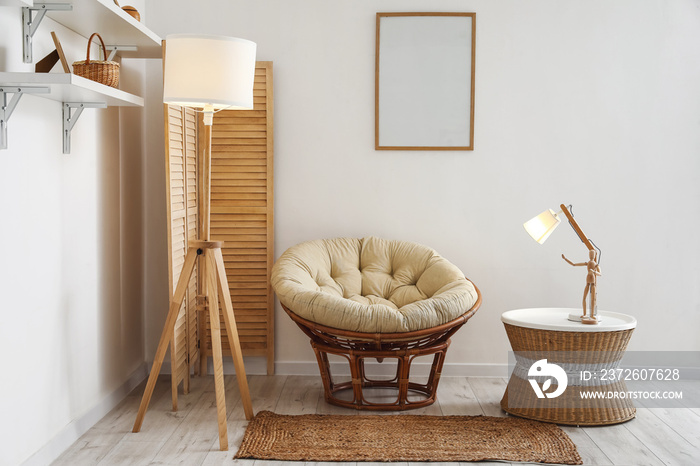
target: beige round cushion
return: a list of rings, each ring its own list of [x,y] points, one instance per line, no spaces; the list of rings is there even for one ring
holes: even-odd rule
[[[302,318],[329,327],[357,332],[380,333],[410,332],[435,327],[453,320],[468,311],[478,299],[477,291],[460,270],[430,248],[411,242],[385,240],[374,237],[361,239],[344,238],[309,241],[289,248],[273,266],[271,281],[278,298],[286,307]]]

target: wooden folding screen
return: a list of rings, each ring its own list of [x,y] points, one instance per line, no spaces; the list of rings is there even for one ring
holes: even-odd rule
[[[272,62],[257,62],[254,95],[255,109],[240,111],[223,111],[215,115],[213,125],[211,199],[211,239],[224,241],[223,253],[243,354],[267,357],[267,373],[274,373],[274,304],[269,279],[273,258],[273,130]],[[201,150],[204,144],[197,144],[202,118],[191,109],[165,105],[166,148],[166,179],[168,198],[168,232],[170,291],[171,297],[180,273],[189,241],[198,237],[201,202]],[[183,381],[185,393],[189,390],[189,373],[196,360],[201,363],[195,366],[195,372],[206,373],[207,357],[212,354],[207,312],[197,305],[198,276],[195,274],[180,312],[171,346],[171,364],[174,405],[177,403],[177,386]],[[231,354],[224,337],[224,357]],[[222,333],[225,338],[225,327],[222,323]]]
[[[256,68],[253,110],[225,110],[215,114],[212,133],[211,206],[211,237],[224,242],[223,255],[242,348],[245,355],[266,356],[268,374],[274,373],[274,301],[269,279],[273,260],[273,110],[272,62],[258,62]],[[211,341],[207,334],[206,345],[200,346],[200,354],[203,359],[211,354]],[[224,355],[229,351],[227,342],[224,338]],[[226,331],[222,320],[222,335]]]
[[[169,281],[169,294],[171,298],[180,275],[189,241],[197,238],[198,203],[197,148],[197,116],[192,108],[165,105],[166,148],[166,187],[168,195],[168,245],[170,252],[168,259]],[[177,386],[183,380],[185,393],[189,392],[189,375],[192,364],[199,359],[198,328],[196,308],[197,284],[197,273],[192,276],[187,293],[176,322],[174,337],[171,341],[171,367],[174,408],[177,404]]]

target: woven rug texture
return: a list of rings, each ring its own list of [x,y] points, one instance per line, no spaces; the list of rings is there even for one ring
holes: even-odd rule
[[[513,417],[394,415],[281,415],[268,411],[260,411],[248,425],[241,445],[235,457],[271,460],[328,462],[333,461],[358,462],[362,461],[383,462],[399,461],[428,462],[480,461],[493,460],[567,464],[583,464],[575,445],[564,431],[555,425]]]

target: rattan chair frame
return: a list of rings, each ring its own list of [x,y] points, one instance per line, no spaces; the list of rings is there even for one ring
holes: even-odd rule
[[[367,333],[350,331],[324,326],[302,318],[282,303],[283,308],[290,317],[309,338],[317,359],[323,383],[325,399],[329,404],[361,410],[381,410],[396,411],[421,408],[433,404],[436,399],[437,389],[451,336],[471,318],[481,305],[481,293],[475,285],[477,300],[474,305],[461,316],[440,326],[411,332],[393,333]],[[369,358],[381,362],[385,359],[396,359],[398,363],[394,377],[389,380],[376,380],[367,376],[364,360]],[[433,355],[433,359],[427,383],[420,383],[409,380],[412,363],[416,358]],[[328,355],[335,355],[344,358],[350,366],[351,380],[339,383],[334,382]],[[364,392],[365,388],[391,389],[397,393],[396,401],[388,403],[379,403],[368,400]],[[336,393],[352,390],[352,401],[338,398]],[[409,393],[422,395],[419,400],[409,400]]]

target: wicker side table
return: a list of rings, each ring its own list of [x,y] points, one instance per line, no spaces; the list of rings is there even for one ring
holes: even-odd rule
[[[583,397],[595,392],[626,392],[625,380],[603,380],[589,375],[612,370],[618,367],[636,324],[636,319],[624,314],[600,311],[601,323],[594,325],[586,325],[566,319],[577,310],[565,308],[537,308],[514,310],[503,313],[501,318],[515,355],[516,363],[501,403],[502,409],[510,414],[530,419],[566,425],[607,425],[621,423],[633,418],[637,412],[630,399],[615,397]],[[539,396],[535,391],[535,381],[543,381],[550,377],[538,378],[537,372],[544,364],[534,364],[545,359],[548,370],[555,365],[562,369],[552,369],[567,374],[567,386],[561,394],[551,397],[557,390],[557,381],[546,387],[544,383]]]

